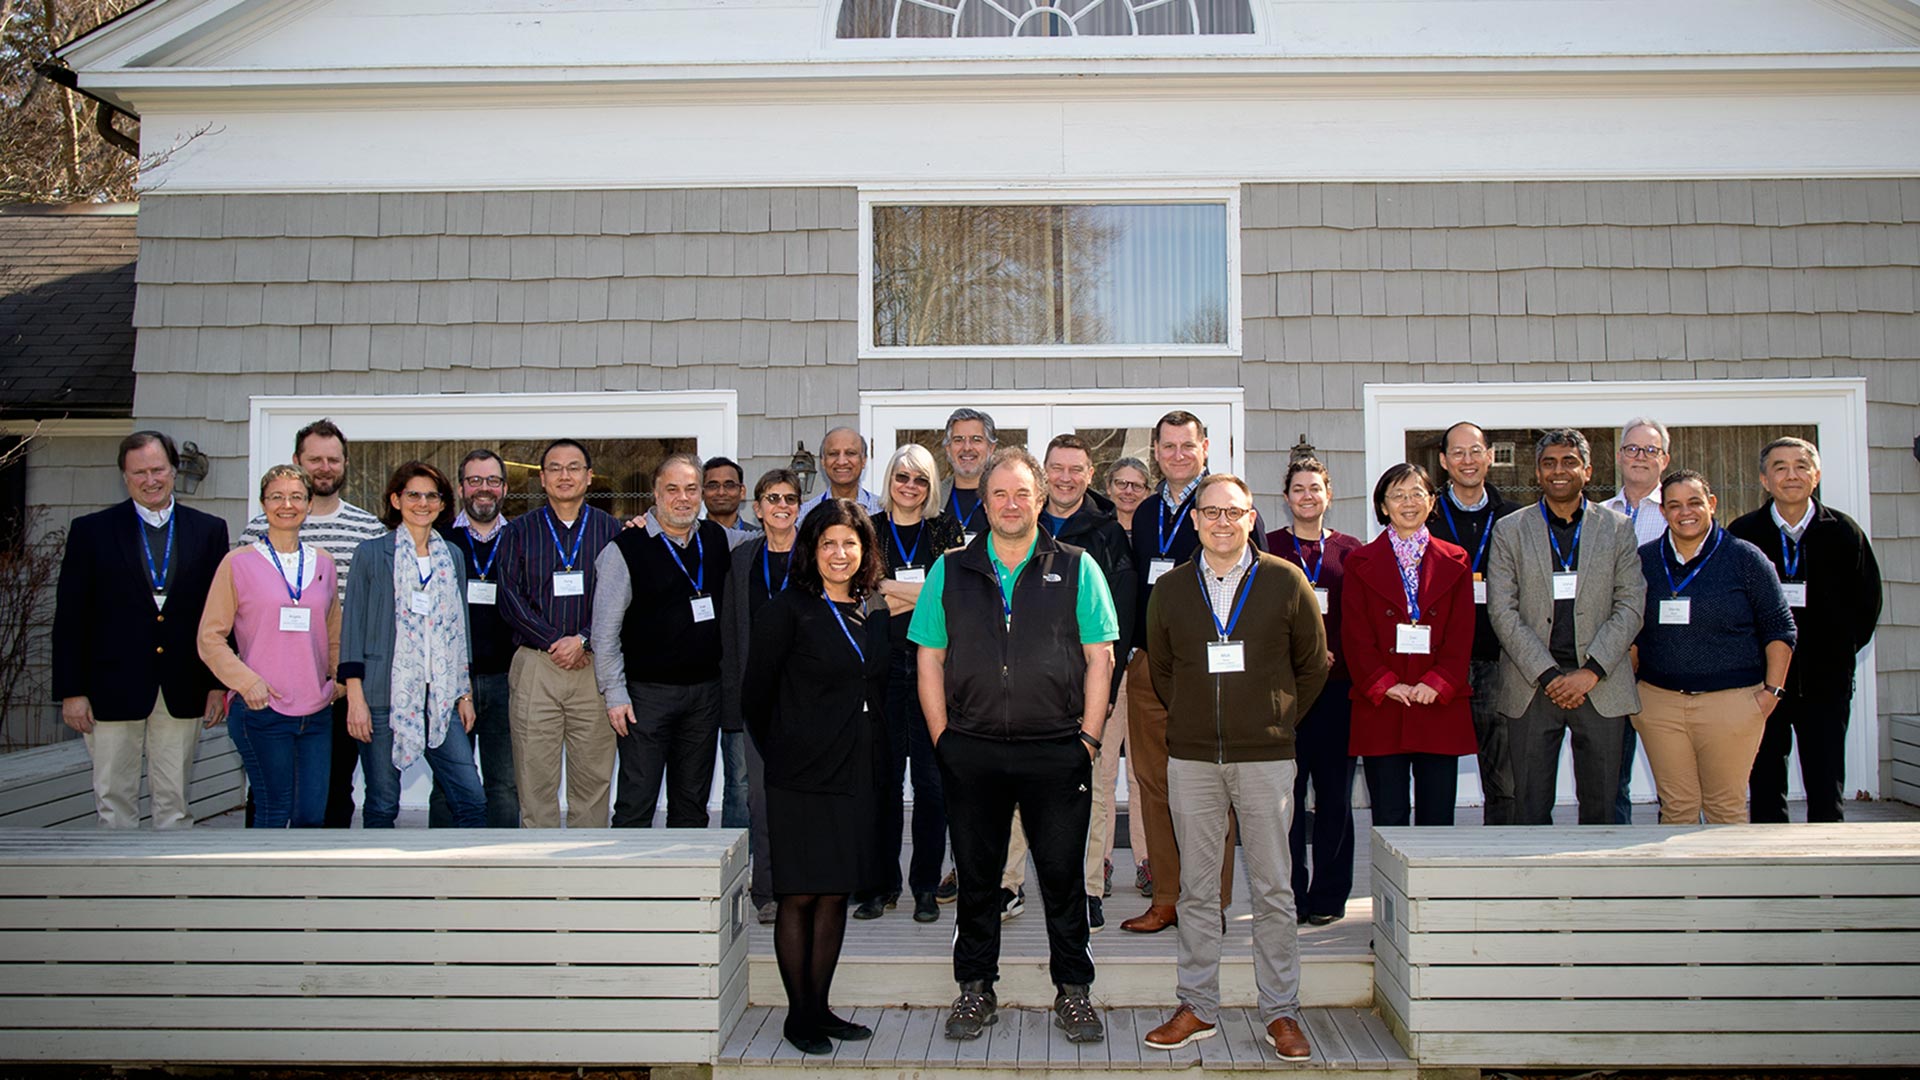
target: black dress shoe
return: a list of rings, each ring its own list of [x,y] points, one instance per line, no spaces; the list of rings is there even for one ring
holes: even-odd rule
[[[1340,920],[1343,916],[1340,914],[1316,914],[1307,917],[1306,922],[1313,926],[1324,926]]]
[[[886,906],[883,897],[873,897],[860,901],[853,913],[854,919],[869,920],[881,918],[885,913]]]
[[[916,894],[913,918],[917,923],[929,923],[937,921],[939,916],[939,907],[935,892],[924,892]]]
[[[829,1013],[829,1017],[818,1025],[818,1030],[827,1037],[843,1041],[856,1041],[870,1039],[873,1033],[870,1027],[845,1020]]]
[[[797,1025],[790,1020],[784,1025],[783,1034],[787,1041],[803,1054],[820,1055],[831,1055],[835,1050],[827,1036],[814,1027]]]

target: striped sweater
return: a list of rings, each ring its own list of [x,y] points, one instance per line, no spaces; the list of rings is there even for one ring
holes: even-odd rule
[[[301,528],[300,540],[324,550],[332,557],[337,575],[339,595],[343,600],[355,550],[360,543],[368,539],[386,535],[391,531],[368,511],[342,500],[338,511],[327,516],[310,515]],[[249,521],[236,546],[244,547],[264,538],[268,532],[264,513],[256,513]]]

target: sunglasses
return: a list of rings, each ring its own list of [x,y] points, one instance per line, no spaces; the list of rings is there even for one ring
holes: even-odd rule
[[[793,493],[778,493],[770,492],[761,496],[761,501],[771,505],[783,505],[798,506],[801,501],[801,496]]]
[[[930,488],[930,480],[924,476],[903,472],[896,472],[893,476],[893,483],[920,488]]]

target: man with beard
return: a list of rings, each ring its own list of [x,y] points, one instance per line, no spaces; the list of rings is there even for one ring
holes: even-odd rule
[[[388,535],[389,531],[375,515],[342,499],[339,493],[346,480],[348,464],[348,441],[342,430],[325,417],[302,428],[296,435],[294,462],[307,472],[312,486],[309,514],[300,531],[300,540],[326,550],[333,559],[343,602],[355,549],[364,540]],[[332,713],[334,732],[327,804],[323,822],[325,828],[351,828],[354,811],[352,780],[359,758],[359,743],[347,733],[344,695],[334,701]],[[250,545],[267,537],[265,513],[255,513],[240,538],[239,545]],[[250,820],[252,803],[250,795],[248,815]]]
[[[955,410],[947,420],[944,448],[952,473],[952,479],[941,508],[960,523],[963,533],[963,543],[970,544],[978,533],[987,527],[987,511],[981,506],[980,483],[989,458],[996,448],[998,440],[997,428],[991,416],[978,410],[963,407]]]
[[[720,725],[721,632],[718,617],[731,567],[729,537],[722,525],[699,518],[703,472],[698,457],[675,453],[658,466],[653,483],[654,504],[641,527],[624,530],[597,558],[593,613],[594,671],[618,745],[620,780],[613,818],[614,827],[652,827],[663,780],[667,788],[667,828],[705,828]]]
[[[860,486],[868,455],[865,438],[853,428],[841,426],[830,430],[821,442],[821,468],[828,482],[828,488],[802,505],[800,512],[801,522],[816,507],[833,498],[844,498],[855,502],[871,516],[881,513],[881,502],[878,496]]]
[[[485,790],[487,823],[490,828],[519,828],[520,821],[518,794],[514,773],[509,706],[508,672],[513,654],[512,631],[500,613],[498,591],[499,573],[498,558],[504,520],[502,509],[506,480],[503,460],[492,449],[480,448],[470,451],[462,461],[458,477],[462,514],[456,523],[440,530],[452,549],[466,557],[466,599],[472,650],[471,675],[476,721],[471,736],[476,742]],[[453,818],[436,783],[429,801],[429,827],[453,827]]]

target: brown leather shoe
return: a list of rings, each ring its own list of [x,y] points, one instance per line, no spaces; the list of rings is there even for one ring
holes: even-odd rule
[[[1266,1039],[1276,1050],[1281,1059],[1289,1061],[1303,1061],[1311,1059],[1311,1047],[1297,1021],[1287,1017],[1280,1017],[1267,1026]]]
[[[1189,1005],[1182,1003],[1169,1020],[1154,1029],[1145,1036],[1143,1042],[1149,1048],[1160,1050],[1170,1050],[1183,1047],[1194,1041],[1212,1037],[1217,1034],[1217,1026],[1200,1020]]]
[[[1120,925],[1124,931],[1147,934],[1156,933],[1177,924],[1177,915],[1175,907],[1171,905],[1154,905],[1141,915],[1125,921]]]

